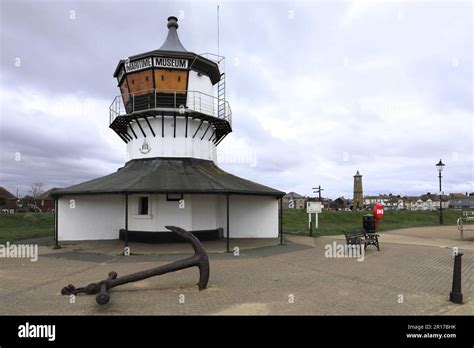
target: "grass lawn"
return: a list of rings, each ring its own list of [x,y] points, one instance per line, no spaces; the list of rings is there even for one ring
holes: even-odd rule
[[[8,214],[0,214],[0,243],[13,242],[18,240],[52,236],[54,236],[54,213],[28,213]]]
[[[379,225],[378,232],[411,227],[430,226],[434,226],[439,225],[439,211],[385,211],[383,219],[379,221]],[[362,216],[371,212],[367,211],[359,211],[355,212],[347,211],[324,211],[318,216],[319,224],[319,228],[314,230],[313,235],[332,235],[341,234],[346,231],[362,228]],[[309,235],[308,220],[308,215],[304,209],[283,209],[283,229],[284,233],[300,234]],[[449,225],[456,224],[457,219],[462,216],[462,212],[458,210],[443,210],[444,224]],[[314,223],[314,214],[312,214],[313,225]]]
[[[54,236],[54,213],[25,213],[23,214],[0,214],[0,243],[4,243],[7,241],[13,242],[18,240]],[[378,231],[384,231],[403,228],[422,226],[439,225],[439,212],[435,211],[405,211],[393,212],[385,211],[384,218],[380,221]],[[354,212],[338,211],[323,211],[319,216],[319,228],[315,231],[314,235],[328,235],[341,234],[345,231],[356,229],[362,227],[362,216],[368,213],[367,211]],[[284,209],[283,214],[283,233],[301,234],[308,235],[308,215],[305,210],[297,209]],[[456,220],[462,215],[462,211],[449,210],[443,211],[444,223],[448,225],[456,224]],[[314,219],[314,213],[312,217]]]

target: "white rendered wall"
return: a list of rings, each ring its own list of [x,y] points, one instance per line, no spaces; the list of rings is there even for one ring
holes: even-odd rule
[[[184,195],[185,209],[180,209],[177,202],[168,202],[164,194],[149,195],[149,205],[150,216],[146,217],[137,215],[138,209],[138,195],[129,195],[129,230],[136,231],[166,231],[165,225],[174,225],[189,230],[202,230],[215,229],[220,227],[224,228],[224,237],[226,233],[227,216],[226,203],[226,196],[209,194],[195,195]],[[230,195],[230,238],[269,238],[278,237],[278,201],[275,197],[260,196]]]
[[[173,117],[165,117],[164,122],[164,137],[162,137],[162,123],[161,116],[154,118],[147,118],[156,134],[154,138],[145,119],[137,119],[147,135],[146,139],[151,149],[148,153],[143,154],[140,150],[145,140],[136,122],[132,122],[132,126],[137,136],[137,139],[133,138],[127,145],[127,152],[126,156],[127,160],[144,158],[159,157],[188,157],[216,161],[216,147],[210,138],[213,131],[212,125],[207,132],[208,123],[205,121],[199,129],[200,120],[196,120],[188,119],[188,133],[186,138],[186,125],[185,118],[177,116],[176,121],[176,137],[174,137],[174,121]],[[193,139],[193,137],[197,129],[198,131]]]
[[[188,157],[216,161],[216,147],[211,138],[214,128],[211,126],[207,132],[208,122],[204,122],[199,129],[200,119],[188,119],[188,128],[187,137],[185,137],[186,131],[186,123],[184,115],[177,115],[176,120],[176,137],[174,134],[174,118],[171,116],[165,116],[163,128],[161,116],[153,117],[149,117],[148,120],[156,135],[153,136],[145,119],[132,120],[132,127],[138,139],[135,139],[133,134],[129,129],[129,133],[133,139],[127,143],[126,160],[155,157]],[[191,70],[189,74],[188,87],[188,91],[197,91],[208,95],[209,97],[192,93],[188,93],[188,99],[187,103],[190,107],[203,112],[211,114],[217,110],[217,105],[214,105],[215,101],[214,97],[214,88],[208,76],[204,75],[199,76],[197,72]],[[138,122],[147,135],[146,139],[151,148],[150,152],[143,154],[140,150],[145,139],[137,123]],[[164,138],[162,135],[162,129],[164,129]],[[202,104],[197,101],[202,99]],[[193,137],[198,128],[199,128],[194,138]]]
[[[273,197],[261,196],[231,195],[229,199],[230,223],[230,238],[275,238],[279,236],[278,215],[279,211],[277,199]],[[226,227],[227,212],[226,207],[226,197],[223,195],[219,197],[218,220],[223,228],[225,237],[227,232]]]
[[[148,231],[152,232],[167,231],[164,226],[169,225],[179,226],[187,230],[207,230],[222,227],[226,236],[227,212],[225,195],[184,195],[185,205],[184,210],[178,207],[179,202],[166,200],[166,194],[145,195],[149,197],[149,216],[138,216],[138,198],[143,195],[129,195],[129,205],[128,228],[132,231]],[[119,230],[125,227],[125,199],[123,195],[95,195],[87,196],[61,197],[58,202],[58,240],[86,240],[119,239]],[[273,197],[260,196],[230,195],[230,238],[270,238],[278,236],[278,200]],[[74,208],[70,207],[72,198],[74,202]]]
[[[222,226],[218,224],[218,219],[217,215],[218,211],[218,196],[211,194],[205,194],[201,195],[191,195],[192,213],[192,230],[204,230],[215,229]]]
[[[184,195],[185,204],[184,208],[179,208],[177,201],[167,201],[165,194],[153,194],[149,195],[129,195],[129,211],[128,229],[132,231],[150,231],[155,232],[168,230],[164,226],[171,225],[177,226],[191,231],[192,227],[191,203],[188,195]],[[149,196],[149,216],[138,215],[138,198],[142,196]]]
[[[188,87],[188,91],[198,91],[206,94],[212,96],[214,96],[214,88],[210,79],[208,76],[204,75],[199,76],[197,72],[191,70],[189,73]],[[188,98],[192,98],[192,92],[188,97]],[[188,105],[189,105],[191,101],[189,99],[188,101]]]
[[[226,236],[227,226],[227,219],[226,200],[226,196],[224,195],[218,195],[217,200],[217,224],[218,226],[223,228],[224,232],[224,237]]]
[[[129,195],[129,218],[128,222],[129,230],[134,231],[148,231],[155,232],[168,230],[164,226],[171,225],[177,226],[188,230],[206,230],[218,228],[217,221],[217,195],[184,195],[184,208],[179,208],[179,202],[175,201],[166,201],[166,194],[153,194],[149,195]],[[138,215],[138,197],[145,196],[149,197],[149,215]]]
[[[123,195],[95,195],[89,196],[60,197],[58,201],[58,240],[88,240],[119,239],[119,230],[124,227],[125,199]]]

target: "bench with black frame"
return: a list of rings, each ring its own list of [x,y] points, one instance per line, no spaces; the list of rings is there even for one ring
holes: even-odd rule
[[[348,232],[344,232],[346,239],[346,243],[349,245],[360,245],[364,244],[364,249],[366,249],[368,245],[372,245],[376,246],[378,251],[380,251],[379,243],[378,239],[379,235],[374,233],[368,233],[363,229],[359,229],[352,231]]]

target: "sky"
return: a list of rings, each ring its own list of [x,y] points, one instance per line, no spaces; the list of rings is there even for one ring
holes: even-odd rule
[[[438,191],[438,174],[435,165],[441,158],[446,165],[443,175],[444,193],[474,191],[473,58],[473,3],[469,1],[194,1],[46,1],[0,0],[0,185],[15,193],[28,194],[32,183],[43,183],[45,187],[65,187],[114,172],[125,163],[125,144],[108,126],[108,107],[119,92],[113,73],[120,59],[159,48],[167,35],[166,18],[172,14],[179,18],[178,34],[185,48],[196,53],[217,52],[217,4],[220,18],[220,54],[225,56],[226,96],[232,109],[233,131],[218,147],[218,164],[228,172],[288,192],[311,195],[314,187],[321,184],[325,198],[352,197],[353,176],[358,169],[363,176],[364,195],[384,193],[414,195]]]

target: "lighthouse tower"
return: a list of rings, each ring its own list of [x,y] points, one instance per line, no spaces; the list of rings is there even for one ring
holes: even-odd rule
[[[364,208],[363,196],[362,181],[362,176],[359,172],[358,169],[356,173],[354,176],[354,183],[353,204],[353,210],[360,210]]]
[[[225,99],[225,74],[221,71],[225,58],[210,54],[200,55],[187,51],[181,43],[177,33],[178,21],[177,17],[169,17],[167,26],[169,31],[165,41],[159,49],[132,56],[119,62],[114,74],[121,94],[115,98],[110,108],[110,126],[127,145],[127,160],[156,157],[188,157],[216,161],[216,147],[231,130],[231,110],[229,104]]]
[[[126,163],[117,172],[54,192],[57,218],[56,235],[57,240],[110,239],[125,238],[129,241],[150,242],[172,241],[175,236],[164,227],[176,225],[192,232],[200,239],[267,237],[277,237],[282,228],[278,217],[284,192],[229,174],[215,165],[217,145],[232,131],[231,107],[225,97],[225,87],[224,58],[213,54],[197,54],[185,49],[178,36],[178,18],[168,17],[166,39],[158,49],[135,55],[119,61],[114,73],[120,93],[112,102],[109,111],[109,126],[126,146]]]

